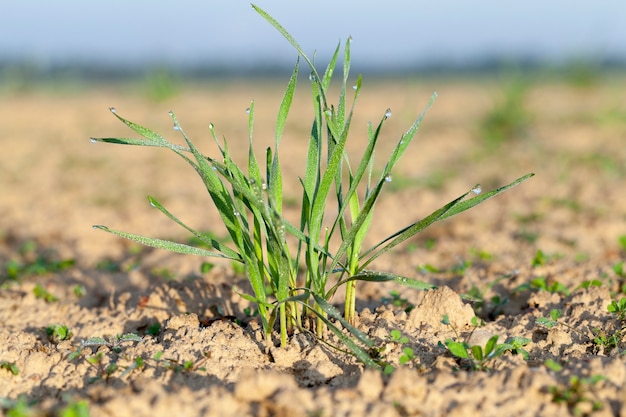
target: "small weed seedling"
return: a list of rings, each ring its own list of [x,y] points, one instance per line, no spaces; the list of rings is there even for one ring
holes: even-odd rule
[[[409,343],[409,338],[403,334],[400,330],[395,329],[390,331],[388,339],[389,342],[394,343],[402,347],[402,353],[399,358],[398,361],[401,366],[412,364],[421,369],[413,349],[408,346],[402,346]],[[393,365],[382,359],[379,362],[384,374],[388,375],[394,372],[396,369]],[[381,357],[385,349],[384,345],[383,347],[376,350],[376,356]]]
[[[4,271],[0,271],[0,285],[7,281],[19,281],[25,277],[42,275],[59,272],[71,268],[75,263],[75,259],[57,259],[56,255],[53,251],[41,249],[35,241],[28,241],[22,245],[19,251],[19,258],[8,261],[4,267]]]
[[[581,378],[577,376],[572,376],[569,380],[568,384],[564,385],[557,385],[548,387],[548,391],[552,396],[552,401],[556,403],[565,403],[570,411],[574,415],[583,415],[584,412],[582,408],[584,405],[588,405],[591,411],[597,411],[603,408],[603,402],[595,398],[593,388],[598,382],[606,379],[606,377],[599,375],[595,375],[587,378]]]
[[[354,327],[357,281],[383,282],[391,281],[417,289],[430,289],[433,285],[414,279],[367,269],[373,261],[434,223],[465,211],[529,179],[533,174],[525,175],[507,185],[485,193],[474,187],[433,212],[368,248],[363,246],[374,217],[374,207],[382,191],[392,180],[392,171],[416,135],[426,111],[432,104],[436,95],[432,97],[425,110],[399,139],[380,174],[375,176],[374,152],[385,123],[392,115],[390,108],[384,111],[377,125],[370,124],[360,160],[349,161],[346,146],[355,106],[361,90],[362,78],[350,79],[351,37],[345,42],[338,101],[330,102],[331,82],[339,59],[340,43],[323,73],[318,69],[287,30],[262,9],[253,5],[256,12],[274,27],[295,49],[299,56],[278,110],[274,143],[260,159],[253,151],[254,101],[248,106],[248,166],[237,165],[231,157],[228,141],[219,139],[213,123],[208,128],[219,150],[219,155],[205,156],[188,137],[175,114],[170,112],[174,129],[185,145],[174,144],[161,135],[122,117],[114,108],[110,109],[113,115],[143,138],[92,138],[96,142],[166,148],[183,158],[199,175],[220,216],[231,241],[224,243],[210,235],[194,229],[172,214],[154,198],[149,197],[150,204],[202,242],[204,246],[195,246],[118,231],[99,225],[93,227],[146,245],[181,253],[230,259],[247,276],[253,292],[241,296],[256,304],[268,348],[272,343],[271,338],[275,323],[279,329],[281,347],[287,346],[289,331],[301,327],[306,316],[314,316],[316,336],[323,338],[329,329],[352,353],[369,366],[380,367],[366,352],[374,343]],[[309,147],[302,164],[305,172],[301,177],[300,224],[293,224],[283,216],[283,206],[288,203],[284,197],[279,148],[294,95],[300,69],[300,58],[308,65],[313,108],[312,127],[307,142]],[[330,304],[331,297],[344,285],[346,292],[343,316]],[[302,280],[297,279],[301,264],[306,266]],[[332,210],[327,210],[328,204],[337,204]]]
[[[406,299],[401,296],[400,292],[396,290],[391,290],[388,297],[383,297],[381,300],[383,304],[391,304],[395,307],[402,308],[407,314],[416,307]]]
[[[529,354],[523,347],[530,343],[530,339],[518,337],[512,338],[501,344],[497,343],[499,336],[495,335],[488,339],[484,347],[477,345],[470,345],[467,341],[471,336],[471,332],[468,337],[461,341],[456,329],[452,327],[448,317],[445,314],[441,322],[451,326],[456,335],[456,340],[450,339],[446,339],[444,343],[438,341],[438,346],[448,351],[454,357],[461,361],[461,365],[467,369],[473,371],[484,371],[489,370],[488,363],[495,358],[500,356],[509,350],[514,354],[521,354],[527,361]],[[474,328],[472,332],[481,325],[477,317],[473,317],[472,322]]]
[[[48,339],[52,344],[57,344],[61,341],[67,340],[71,339],[73,335],[67,326],[59,324],[55,324],[49,326],[45,328],[45,332]]]
[[[59,301],[59,298],[55,296],[46,290],[44,286],[40,284],[36,284],[36,285],[33,290],[33,292],[36,298],[41,299],[42,299],[47,302],[55,302]]]
[[[590,329],[591,334],[588,334],[577,328],[559,320],[563,315],[563,311],[558,309],[554,309],[550,311],[550,317],[540,317],[534,322],[549,329],[550,329],[558,325],[562,326],[594,344],[594,351],[597,352],[600,348],[607,350],[618,348],[622,338],[622,329],[618,326],[615,330],[608,332],[604,329]]]
[[[563,284],[553,279],[549,279],[545,276],[541,276],[533,279],[528,283],[522,284],[513,290],[513,292],[530,291],[547,291],[553,293],[558,293],[566,296],[570,294],[570,290]]]
[[[14,362],[2,361],[0,363],[0,369],[3,369],[8,371],[14,375],[16,376],[19,374],[19,370],[17,366]]]

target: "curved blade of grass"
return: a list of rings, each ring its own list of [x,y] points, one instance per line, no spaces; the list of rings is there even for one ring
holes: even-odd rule
[[[285,28],[266,12],[258,6],[251,4],[252,8],[267,21],[295,48],[298,53],[307,63],[311,69],[315,79],[314,82],[320,85],[322,102],[324,109],[326,106],[326,101],[322,81],[312,61],[308,57],[295,39]]]
[[[336,291],[339,288],[343,285],[351,281],[383,282],[387,282],[391,281],[417,290],[427,290],[436,289],[437,286],[423,281],[390,273],[370,270],[364,270],[357,274],[344,279],[336,283],[326,294],[326,299],[330,298]]]
[[[460,213],[469,209],[484,201],[493,197],[525,181],[535,175],[534,173],[529,173],[519,178],[507,185],[501,187],[495,190],[485,193],[464,201],[458,204],[450,210],[443,215],[439,220],[442,220]]]
[[[437,96],[434,92],[426,107],[407,131],[401,138],[392,153],[378,182],[366,199],[359,215],[353,223],[351,230],[347,237],[343,239],[342,243],[336,253],[334,262],[331,265],[331,271],[336,268],[338,260],[343,259],[348,249],[353,245],[356,238],[362,227],[367,221],[368,217],[376,202],[388,175],[415,136],[426,113],[429,110]]]
[[[323,297],[315,293],[311,293],[315,301],[329,317],[333,318],[338,321],[351,333],[355,336],[355,338],[368,347],[372,347],[374,344],[374,342],[370,340],[366,334],[348,323],[334,306],[333,306]]]
[[[157,133],[149,129],[128,120],[122,117],[115,111],[111,107],[111,111],[113,115],[129,127],[134,131],[140,135],[154,142],[154,143],[158,143],[168,147],[168,145],[171,145],[164,137]]]
[[[215,239],[210,238],[188,226],[162,206],[157,200],[150,196],[147,197],[151,205],[156,208],[168,217],[191,233],[197,238],[210,247],[219,251],[231,259],[242,261],[241,256],[237,252],[215,240]]]
[[[388,237],[363,253],[362,258],[369,256],[371,257],[359,267],[364,268],[368,265],[375,259],[401,243],[405,241],[440,219],[447,212],[467,196],[469,192],[464,194],[440,208],[436,210],[428,216],[406,227],[394,234]]]
[[[164,146],[160,143],[155,142],[149,139],[124,138],[93,138],[92,136],[91,140],[94,141],[108,143],[128,145],[141,146],[163,147]]]
[[[324,323],[346,346],[356,357],[366,365],[376,369],[380,367],[361,346],[355,343],[355,341],[336,326],[328,318],[308,306],[311,311],[315,313]],[[341,322],[342,326],[350,331],[353,336],[364,344],[369,347],[373,347],[373,342],[362,332],[347,323],[343,318],[339,312],[322,297],[312,293],[317,304],[330,316]]]
[[[214,252],[180,243],[172,242],[160,239],[147,237],[115,230],[103,225],[94,225],[93,228],[98,229],[141,244],[159,249],[165,249],[174,252],[184,254],[231,259],[236,261],[240,261],[240,258],[234,258],[218,252]]]
[[[287,118],[290,110],[297,81],[299,66],[299,59],[298,59],[289,81],[279,108],[276,125],[275,140],[275,153],[277,156],[277,151],[281,140]]]

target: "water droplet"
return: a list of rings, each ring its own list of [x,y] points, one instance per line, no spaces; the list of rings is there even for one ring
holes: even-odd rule
[[[332,115],[332,111],[329,109],[328,108],[325,112],[325,114],[329,117],[333,116]]]
[[[217,171],[217,167],[215,166],[213,166],[212,169],[213,171]]]
[[[169,116],[173,116],[174,114],[172,110],[171,110],[168,112]]]
[[[173,128],[175,131],[179,131],[180,129],[181,128],[177,125],[174,125]]]
[[[116,108],[112,107],[110,107],[109,110],[113,113],[115,114],[117,112]]]
[[[352,88],[355,90],[357,90],[358,87],[357,84],[354,84]]]
[[[391,174],[387,174],[384,179],[386,183],[387,182],[392,182],[393,179]]]
[[[214,129],[214,124],[213,123],[209,123],[209,129],[212,130]]]
[[[482,188],[480,184],[476,184],[470,191],[477,195],[481,193],[482,192]]]
[[[240,216],[240,212],[236,211],[234,211],[234,215],[236,216]]]
[[[386,108],[388,109],[386,110],[384,115],[385,119],[389,118],[390,116],[391,118],[392,112],[390,108]]]
[[[313,82],[316,81],[316,77],[314,73],[312,71],[309,76],[309,80]]]
[[[267,184],[264,182],[263,182],[261,187],[262,187],[263,190],[267,190]]]
[[[246,108],[246,113],[249,114],[250,114],[250,108]]]
[[[90,138],[91,143],[97,143],[97,140],[92,138],[91,140]]]
[[[150,200],[150,205],[155,208],[157,207],[154,202],[155,201]]]

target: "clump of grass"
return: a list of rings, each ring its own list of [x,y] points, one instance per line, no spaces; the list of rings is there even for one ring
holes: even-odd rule
[[[484,193],[475,186],[419,221],[414,222],[369,248],[364,248],[365,238],[373,220],[375,205],[383,188],[390,182],[393,169],[416,135],[426,111],[433,103],[435,94],[423,112],[400,138],[379,175],[374,175],[374,152],[386,120],[393,115],[390,109],[384,110],[378,125],[369,124],[367,143],[359,161],[350,161],[345,150],[354,111],[362,86],[361,76],[350,82],[351,38],[345,42],[343,50],[343,72],[338,100],[333,105],[327,97],[342,47],[338,45],[325,71],[321,73],[291,35],[266,12],[253,5],[254,9],[286,38],[299,55],[278,111],[274,146],[266,149],[264,170],[253,150],[254,102],[249,106],[248,137],[249,149],[247,166],[239,166],[232,160],[227,140],[220,141],[212,123],[209,130],[219,149],[219,156],[203,155],[189,138],[174,113],[170,112],[175,131],[183,137],[184,146],[172,143],[159,134],[120,116],[115,109],[110,109],[116,117],[143,138],[93,138],[94,141],[169,149],[190,164],[201,178],[230,237],[230,243],[217,240],[212,235],[195,230],[170,212],[153,197],[149,197],[150,204],[192,234],[202,245],[192,245],[151,238],[98,226],[94,227],[143,244],[185,254],[225,258],[242,267],[252,287],[253,294],[240,294],[246,299],[256,304],[268,347],[275,324],[280,328],[280,344],[286,347],[288,332],[303,325],[305,316],[314,317],[316,334],[322,338],[329,328],[352,353],[369,366],[380,367],[366,352],[374,343],[354,327],[357,281],[392,281],[417,289],[430,289],[432,285],[415,279],[367,269],[373,261],[435,222],[462,212],[530,178],[534,174],[528,174],[500,188]],[[283,215],[283,190],[280,156],[280,145],[296,87],[301,59],[308,65],[313,107],[313,121],[308,141],[309,147],[303,163],[305,170],[301,179],[302,193],[300,223],[294,226]],[[330,304],[331,298],[342,285],[347,288],[343,315]],[[327,219],[327,206],[335,202],[334,217]],[[306,267],[304,277],[298,277],[299,268],[303,263]],[[339,237],[340,244],[333,245],[335,235]],[[354,94],[350,105],[348,92]]]

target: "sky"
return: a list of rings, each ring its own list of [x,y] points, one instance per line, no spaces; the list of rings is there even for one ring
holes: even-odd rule
[[[591,1],[539,0],[514,1],[492,0],[457,1],[371,0],[348,1],[332,0],[301,1],[295,0],[255,0],[257,5],[277,19],[299,42],[307,54],[317,53],[320,58],[328,57],[340,41],[352,36],[352,63],[384,70],[405,66],[434,64],[461,65],[493,57],[508,59],[531,57],[550,62],[581,58],[589,59],[611,57],[626,58],[626,3],[622,0]],[[178,66],[211,65],[248,68],[256,66],[293,65],[297,55],[285,39],[252,9],[248,1],[232,0],[215,1],[111,0],[104,1],[64,0],[47,1],[22,0],[4,2],[0,16],[0,59],[22,59],[42,65],[73,62],[92,64],[104,63],[120,67],[156,63]]]

